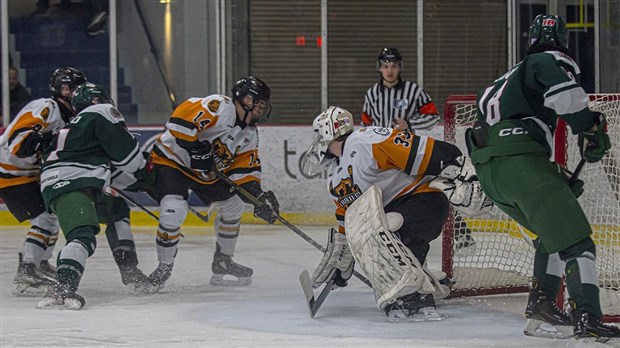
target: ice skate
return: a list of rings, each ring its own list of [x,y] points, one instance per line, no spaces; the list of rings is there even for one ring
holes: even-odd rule
[[[85,299],[81,296],[70,290],[61,284],[58,284],[57,286],[49,290],[42,300],[41,299],[37,305],[37,309],[61,309],[78,310],[82,308],[85,304]]]
[[[210,285],[223,286],[245,286],[250,285],[252,281],[253,269],[239,264],[233,261],[231,256],[221,253],[217,247],[212,264],[212,270],[213,274],[210,280]],[[225,279],[225,276],[229,276],[235,279]]]
[[[441,320],[441,318],[437,312],[435,306],[435,302],[432,294],[421,294],[416,292],[399,298],[394,302],[385,307],[384,311],[388,317],[388,321],[392,322],[407,321],[432,321]]]
[[[20,261],[16,275],[13,282],[15,286],[13,292],[15,296],[41,296],[48,292],[48,290],[56,285],[56,280],[41,276],[37,271],[34,263],[25,262],[21,261],[21,256]]]
[[[456,214],[454,220],[454,228],[455,232],[454,237],[454,245],[456,250],[472,247],[476,244],[476,242],[472,235],[472,231],[468,227],[466,222],[465,222],[460,214]]]
[[[113,251],[113,255],[119,269],[122,283],[130,287],[138,293],[151,293],[155,292],[153,282],[137,267],[138,261],[135,251],[117,250]]]
[[[148,283],[144,283],[144,288],[141,289],[147,292],[152,293],[159,292],[164,286],[166,281],[170,278],[173,267],[173,264],[169,264],[160,262],[157,267],[148,277]]]
[[[37,268],[37,269],[42,276],[52,279],[55,279],[56,275],[56,268],[50,264],[48,260],[42,260]]]
[[[454,241],[454,245],[456,250],[459,250],[467,248],[473,247],[477,244],[476,243],[475,239],[472,237],[472,233],[470,229],[467,229],[466,231],[455,234]]]
[[[122,283],[130,287],[134,290],[139,293],[152,293],[156,291],[149,277],[144,274],[140,269],[134,266],[119,266],[121,277]]]
[[[563,339],[573,337],[573,332],[572,323],[569,317],[561,310],[555,306],[554,299],[547,296],[535,288],[530,290],[525,315],[527,322],[524,331],[524,335],[537,337]],[[537,287],[537,282],[533,280],[533,287]]]
[[[595,342],[610,345],[616,347],[620,347],[620,329],[616,326],[605,324],[597,317],[591,313],[577,310],[573,310],[571,313],[574,331],[574,337],[578,340],[586,342]]]

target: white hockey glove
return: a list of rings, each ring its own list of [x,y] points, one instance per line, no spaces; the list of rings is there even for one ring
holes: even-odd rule
[[[313,284],[313,288],[318,288],[324,283],[329,282],[332,278],[336,278],[334,284],[334,288],[346,286],[353,273],[355,263],[347,241],[346,235],[338,232],[333,228],[329,230],[329,238],[326,250],[318,266],[311,277]]]
[[[441,190],[446,194],[454,209],[468,216],[474,216],[489,212],[493,207],[493,203],[484,193],[476,176],[475,169],[468,156],[464,155],[457,158],[456,161],[445,166],[439,176],[430,183],[430,187]]]

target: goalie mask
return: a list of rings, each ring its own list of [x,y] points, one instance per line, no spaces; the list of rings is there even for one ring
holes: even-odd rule
[[[352,133],[354,129],[353,122],[353,117],[350,112],[339,107],[331,106],[313,120],[314,141],[304,155],[301,162],[303,172],[307,175],[314,175],[319,173],[336,159],[332,154],[327,152],[330,143]]]
[[[552,15],[537,15],[529,28],[529,38],[530,50],[540,47],[555,47],[561,50],[567,50],[568,44],[568,32],[564,21],[560,16]]]
[[[252,76],[248,76],[237,81],[231,89],[233,100],[237,101],[245,112],[242,118],[244,121],[249,115],[251,118],[249,125],[256,126],[264,123],[268,121],[272,107],[270,102],[271,92],[270,88],[261,80]]]

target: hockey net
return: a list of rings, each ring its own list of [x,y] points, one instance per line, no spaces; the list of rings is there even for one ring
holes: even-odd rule
[[[535,236],[521,227],[496,207],[488,214],[474,218],[455,219],[454,211],[445,226],[442,241],[443,247],[442,268],[455,282],[451,296],[469,296],[521,292],[526,292],[529,278],[533,270],[534,249],[531,243]],[[590,110],[604,112],[608,121],[608,130],[612,145],[612,149],[601,162],[593,164],[586,163],[579,177],[585,182],[585,191],[579,200],[588,217],[593,229],[593,238],[597,246],[597,265],[600,281],[601,304],[607,320],[616,321],[620,320],[620,94],[592,94],[590,98]],[[465,153],[464,129],[472,124],[476,117],[475,96],[451,96],[446,100],[444,116],[444,140],[455,143]],[[562,121],[556,133],[554,157],[556,161],[572,171],[580,160],[576,138]],[[468,228],[475,243],[469,247],[464,240]]]

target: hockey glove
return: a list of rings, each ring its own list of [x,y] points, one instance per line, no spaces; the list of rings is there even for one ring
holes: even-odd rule
[[[190,167],[193,169],[203,171],[208,171],[212,169],[215,165],[212,151],[212,147],[210,143],[206,141],[199,143],[201,144],[197,147],[187,149],[190,159]]]
[[[257,199],[263,203],[259,206],[254,206],[254,216],[262,219],[270,224],[275,223],[279,214],[279,204],[276,198],[274,193],[271,191],[265,191],[267,192],[262,192],[258,195]]]
[[[336,278],[334,284],[334,288],[347,286],[349,280],[353,273],[355,262],[347,241],[346,235],[338,232],[333,228],[329,230],[328,243],[326,250],[318,266],[311,277],[313,284],[313,288],[318,288],[324,283],[329,282],[332,278]]]
[[[440,174],[440,176],[451,179],[458,179],[462,181],[470,181],[477,180],[475,169],[473,165],[469,156],[465,155],[461,155],[449,163],[441,163],[445,166]]]
[[[583,194],[584,190],[584,184],[583,180],[577,178],[577,179],[572,182],[571,181],[572,173],[570,172],[558,165],[558,169],[559,171],[563,176],[569,186],[575,197],[576,198],[578,198]]]
[[[585,158],[588,163],[594,163],[600,161],[605,155],[611,146],[609,137],[607,133],[607,122],[603,113],[597,112],[592,112],[596,123],[592,128],[579,134],[578,139],[578,144],[583,158]]]
[[[467,181],[463,181],[458,178],[452,180],[441,177],[438,177],[431,182],[429,186],[436,189],[442,190],[449,200],[454,209],[462,213],[467,216],[474,216],[489,212],[493,209],[493,202],[484,194],[479,181],[475,180]]]
[[[46,148],[53,142],[55,135],[51,132],[49,132],[42,134],[36,131],[34,131],[26,137],[22,142],[17,152],[16,151],[16,156],[21,158],[25,158],[29,157],[43,153]]]

